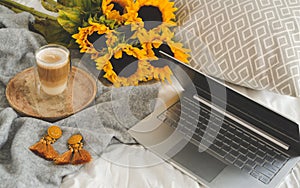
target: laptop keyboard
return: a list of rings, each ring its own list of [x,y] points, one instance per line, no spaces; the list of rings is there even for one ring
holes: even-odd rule
[[[208,147],[210,151],[214,153],[227,162],[248,173],[255,178],[266,184],[268,184],[276,174],[283,166],[288,161],[289,157],[267,145],[266,144],[245,132],[237,128],[238,124],[226,117],[222,118],[221,114],[201,103],[201,109],[199,103],[188,98],[183,98],[182,101],[175,104],[157,118],[184,134],[188,139],[192,139],[198,143],[200,147]]]

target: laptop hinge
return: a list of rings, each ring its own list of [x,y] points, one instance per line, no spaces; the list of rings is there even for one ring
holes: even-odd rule
[[[290,145],[287,144],[278,139],[262,130],[250,124],[245,122],[239,118],[233,115],[226,111],[222,110],[215,106],[211,104],[204,99],[203,99],[196,94],[192,97],[196,100],[206,105],[222,114],[226,115],[225,116],[238,123],[249,130],[250,130],[255,133],[266,139],[280,147],[284,149],[285,150],[289,150],[290,146]]]

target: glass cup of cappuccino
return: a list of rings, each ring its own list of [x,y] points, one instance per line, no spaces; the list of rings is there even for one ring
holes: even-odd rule
[[[69,50],[63,46],[56,44],[49,44],[44,46],[37,50],[35,54],[36,62],[36,68],[38,80],[38,90],[42,89],[46,94],[51,95],[58,95],[64,92],[67,87],[70,71],[71,71],[70,54]]]

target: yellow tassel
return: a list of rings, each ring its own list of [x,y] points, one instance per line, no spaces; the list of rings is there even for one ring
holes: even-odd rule
[[[28,148],[32,151],[32,152],[41,157],[47,160],[52,160],[57,157],[58,157],[59,154],[55,151],[51,144],[53,144],[57,139],[61,137],[62,133],[61,129],[57,126],[50,126],[47,132],[48,134],[43,137],[40,141]]]
[[[79,151],[82,157],[83,159],[84,157],[84,160],[86,163],[91,161],[92,158],[90,154],[87,150],[82,149]]]
[[[91,156],[88,151],[87,151],[83,149],[80,150],[75,152],[74,153],[72,160],[72,164],[75,165],[87,163],[91,161]]]
[[[32,152],[41,157],[47,160],[52,160],[58,156],[58,154],[51,145],[47,143],[48,142],[44,140],[44,137],[43,139],[35,144],[29,148]]]
[[[68,139],[69,151],[68,151],[54,159],[54,163],[60,165],[66,164],[70,164],[77,165],[86,163],[90,162],[92,158],[89,152],[83,149],[82,136],[79,134],[75,134],[77,135],[73,135]]]
[[[46,143],[42,138],[42,140],[33,145],[29,148],[32,152],[41,157],[44,157],[47,149],[46,144]]]
[[[69,164],[71,161],[73,153],[72,150],[68,150],[68,151],[59,156],[54,159],[54,163],[57,165],[60,165]]]
[[[56,151],[52,146],[53,145],[47,144],[47,150],[44,156],[45,159],[48,160],[54,160],[55,158],[59,156],[59,155]]]

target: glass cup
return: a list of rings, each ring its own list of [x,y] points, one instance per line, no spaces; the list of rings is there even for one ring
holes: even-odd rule
[[[49,44],[44,46],[37,50],[35,54],[36,62],[36,69],[38,80],[38,91],[39,93],[41,88],[46,94],[51,95],[58,95],[64,92],[65,89],[67,88],[69,76],[71,71],[70,54],[69,50],[63,46],[56,44]]]

